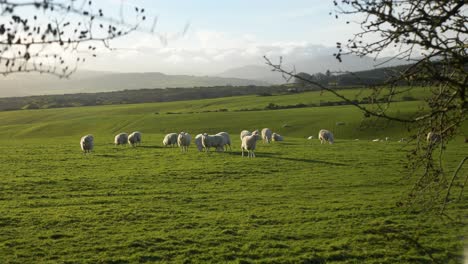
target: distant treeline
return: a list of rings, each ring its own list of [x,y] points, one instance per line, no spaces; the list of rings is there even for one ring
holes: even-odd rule
[[[297,75],[302,78],[295,78],[295,83],[302,86],[306,86],[309,84],[302,79],[313,81],[322,85],[327,86],[338,86],[342,87],[351,86],[359,86],[382,85],[387,81],[398,76],[402,72],[409,68],[412,65],[400,65],[391,67],[379,68],[371,70],[355,72],[351,73],[333,73],[329,71],[324,73],[320,73],[310,74],[301,72]],[[409,83],[404,81],[398,81],[397,84],[402,85],[409,85]]]
[[[268,96],[274,94],[312,90],[308,88],[295,89],[290,86],[279,86],[230,86],[208,87],[184,88],[150,89],[128,90],[110,92],[69,94],[20,97],[0,98],[0,111],[26,109],[41,109],[71,107],[122,104],[161,102],[215,98],[246,95],[253,95]]]

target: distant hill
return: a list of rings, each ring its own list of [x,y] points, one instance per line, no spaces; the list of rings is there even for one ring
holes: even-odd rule
[[[236,68],[233,68],[218,74],[216,76],[227,78],[240,78],[239,76],[243,76],[242,78],[245,78],[255,80],[277,84],[281,84],[287,82],[280,73],[271,71],[271,68],[266,65],[249,65],[240,67]]]
[[[145,89],[127,89],[119,91],[110,91],[94,93],[84,93],[19,97],[0,98],[0,111],[5,110],[50,108],[84,106],[118,104],[129,104],[138,103],[161,102],[215,98],[254,94],[267,97],[278,93],[292,93],[308,91],[320,90],[319,87],[312,86],[297,80],[292,80],[290,84],[284,85],[254,86],[255,85],[235,86],[210,86],[206,87],[200,86],[189,88]],[[334,82],[333,89],[347,89],[369,85],[374,85],[381,84],[396,72],[401,72],[411,65],[401,65],[399,66],[387,67],[364,71],[327,76],[323,74],[316,74],[298,73],[305,79],[309,79],[326,86]],[[77,78],[83,78],[83,88],[89,82],[93,84],[99,83],[102,78],[102,83],[106,85],[113,84],[117,87],[121,87],[118,82],[128,83],[136,77],[134,76],[139,76],[141,82],[150,82],[156,74],[122,74],[114,80],[109,80],[101,76],[91,78],[87,77],[88,73],[83,76],[78,74]],[[168,75],[160,74],[158,80],[171,79]],[[217,78],[223,80],[228,80],[230,79]],[[113,73],[108,76],[115,76]]]
[[[215,77],[205,76],[171,75],[156,72],[146,73],[121,73],[84,71],[72,75],[70,79],[61,79],[54,76],[50,76],[43,74],[15,74],[4,77],[0,77],[0,97],[28,96],[33,95],[60,94],[83,93],[105,92],[126,90],[159,88],[173,88],[177,87],[181,88],[223,86],[246,86],[250,85],[265,86],[271,84],[263,81],[234,78]]]
[[[284,62],[285,69],[291,70],[295,68],[297,73],[304,72],[309,74],[324,73],[328,70],[333,72],[340,71],[350,71],[354,72],[377,69],[376,64],[380,67],[389,67],[407,63],[407,62],[395,60],[391,61],[380,66],[380,64],[389,58],[383,58],[375,60],[370,57],[344,56],[341,63],[332,55],[319,55],[309,59],[299,60],[292,62]],[[286,81],[280,73],[271,71],[271,67],[264,65],[249,65],[241,67],[233,68],[218,74],[216,76],[228,78],[242,78],[255,80],[277,84],[285,83]]]
[[[88,106],[100,105],[127,104],[157,102],[164,102],[226,97],[256,94],[260,96],[271,96],[272,93],[288,93],[289,87],[283,86],[216,86],[213,87],[177,88],[157,89],[145,89],[90,93],[63,94],[61,95],[47,95],[20,97],[16,97],[0,98],[0,111],[7,110],[32,109],[41,109],[65,107]]]

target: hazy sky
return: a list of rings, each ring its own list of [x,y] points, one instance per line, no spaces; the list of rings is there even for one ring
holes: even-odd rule
[[[104,5],[106,10],[118,10],[121,3],[127,8],[138,6],[145,8],[149,19],[140,31],[112,43],[113,51],[104,51],[95,59],[90,60],[82,68],[98,70],[127,71],[155,71],[173,74],[212,74],[221,72],[227,69],[244,65],[264,63],[263,54],[275,58],[283,56],[287,62],[322,54],[330,55],[336,50],[334,46],[337,41],[346,41],[357,29],[357,25],[347,24],[345,19],[336,19],[328,13],[334,10],[332,0],[290,0],[286,1],[270,0],[161,0],[99,0],[99,5]],[[156,16],[158,20],[155,35],[147,32]],[[168,40],[167,44],[160,41],[161,35]],[[185,35],[180,34],[188,24],[188,30]]]

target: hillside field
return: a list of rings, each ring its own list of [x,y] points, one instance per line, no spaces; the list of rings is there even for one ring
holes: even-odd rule
[[[2,263],[333,263],[463,263],[468,205],[466,191],[458,203],[450,203],[447,212],[452,219],[417,212],[399,204],[404,202],[414,180],[403,167],[406,161],[406,151],[412,146],[396,140],[408,136],[404,126],[386,122],[362,121],[362,114],[351,106],[315,107],[261,111],[234,111],[246,108],[262,108],[270,102],[280,105],[317,102],[328,99],[312,93],[265,97],[249,96],[162,103],[0,112],[0,150],[3,165],[0,170],[0,258]],[[178,148],[164,148],[161,143],[165,133],[187,131],[193,136],[199,133],[229,132],[233,141],[232,151],[221,153],[199,153],[192,144],[188,153],[181,153]],[[284,136],[285,142],[258,143],[255,159],[241,158],[239,132],[244,129],[252,130],[268,127]],[[468,146],[460,137],[449,143],[444,161],[446,177],[450,177],[461,159],[468,153]],[[143,144],[137,148],[113,146],[113,135],[124,131],[128,133],[137,130],[143,132]],[[84,156],[79,148],[79,137],[89,133],[95,136],[95,152]],[[391,111],[410,116],[423,102],[417,101],[395,103]],[[316,138],[320,128],[327,128],[335,133],[337,143],[321,145]],[[371,138],[391,138],[386,142],[372,142]],[[459,174],[467,175],[466,165]],[[208,112],[221,109],[229,111]],[[305,139],[312,134],[313,140]]]

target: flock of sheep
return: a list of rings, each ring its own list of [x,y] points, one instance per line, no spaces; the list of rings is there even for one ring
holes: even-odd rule
[[[214,135],[208,135],[207,133],[199,134],[194,138],[194,143],[200,152],[204,150],[208,153],[212,147],[217,151],[226,151],[231,148],[231,142],[230,135],[226,132],[220,132]],[[247,151],[247,156],[252,158],[255,157],[256,142],[260,139],[259,130],[252,131],[244,130],[240,133],[242,157],[244,156],[244,151]],[[191,134],[184,132],[178,133],[170,133],[165,136],[163,140],[163,146],[179,146],[182,152],[187,152],[188,148],[191,143]],[[136,146],[141,143],[142,136],[140,132],[136,131],[129,135],[126,133],[120,133],[115,136],[114,141],[114,145],[124,145],[128,143],[132,146]],[[268,128],[261,129],[261,137],[264,143],[269,143],[273,141],[283,141],[283,136],[273,132]],[[80,143],[81,148],[84,153],[88,153],[92,151],[94,146],[94,137],[91,135],[86,135],[81,138]],[[323,145],[325,143],[334,144],[334,136],[330,131],[323,129],[319,130],[318,138]],[[429,132],[426,139],[429,143],[434,143],[441,140],[441,136],[433,132]],[[407,141],[402,139],[399,142]],[[311,135],[308,139],[313,139]]]
[[[226,132],[221,132],[214,135],[208,135],[207,133],[199,134],[194,138],[194,143],[199,151],[203,151],[203,149],[208,153],[212,147],[217,151],[226,151],[231,148],[231,142],[230,135]],[[256,142],[261,138],[258,129],[252,132],[244,130],[240,133],[242,156],[244,156],[244,151],[247,152],[247,156],[251,158],[255,157]],[[170,133],[165,136],[163,140],[163,146],[179,146],[183,152],[187,152],[192,139],[190,134],[185,132],[178,133]],[[129,135],[126,133],[117,134],[114,139],[114,145],[120,145],[128,144],[135,146],[141,143],[142,136],[140,132],[136,131]],[[273,141],[282,141],[284,140],[282,136],[273,132],[268,128],[261,129],[261,137],[264,143],[269,143]],[[92,151],[94,146],[94,137],[91,135],[86,135],[81,138],[80,143],[81,148],[84,153],[88,153]],[[319,134],[319,138],[322,144],[327,141],[332,145],[334,141],[332,132],[327,130],[320,130]]]

